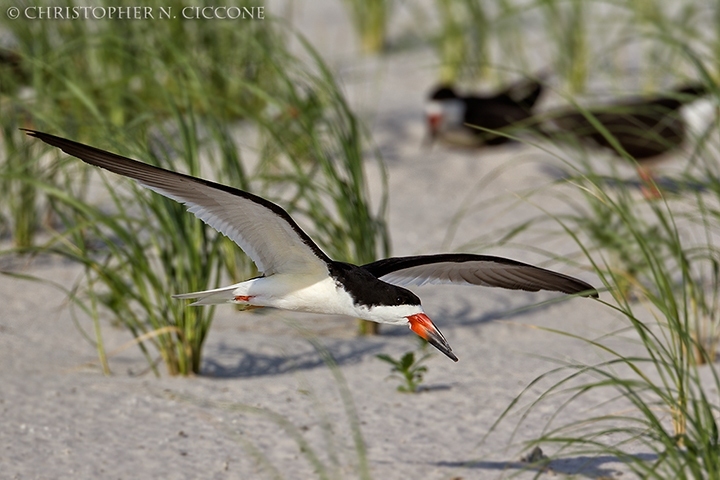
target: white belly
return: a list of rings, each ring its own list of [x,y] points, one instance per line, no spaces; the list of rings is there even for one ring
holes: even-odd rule
[[[354,304],[351,296],[338,286],[332,278],[325,276],[318,278],[307,278],[295,275],[276,274],[269,277],[263,277],[250,280],[237,285],[236,289],[232,292],[234,297],[250,297],[242,300],[229,300],[233,303],[248,304],[258,306],[272,307],[281,309],[326,314],[333,314],[355,316],[362,316],[364,308],[357,308]]]

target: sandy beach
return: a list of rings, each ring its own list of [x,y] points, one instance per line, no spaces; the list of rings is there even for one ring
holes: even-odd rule
[[[360,431],[372,479],[441,479],[534,478],[539,472],[520,461],[524,442],[539,437],[548,426],[603,413],[615,413],[627,406],[610,390],[570,403],[553,419],[567,397],[550,398],[523,420],[521,407],[489,431],[517,395],[535,378],[564,362],[595,363],[606,357],[585,342],[544,330],[555,329],[594,339],[627,325],[619,314],[591,299],[475,287],[427,286],[413,289],[460,359],[456,364],[433,350],[419,394],[400,394],[387,364],[375,358],[380,352],[396,357],[419,347],[415,335],[406,328],[383,326],[378,337],[356,337],[353,319],[277,311],[239,312],[230,306],[219,306],[205,347],[201,376],[182,378],[154,377],[137,347],[129,347],[110,357],[111,377],[101,374],[95,351],[75,324],[92,333],[92,322],[81,312],[71,310],[62,291],[0,274],[3,307],[0,311],[0,419],[0,479],[143,479],[360,478],[356,431]],[[373,58],[360,54],[340,1],[297,4],[292,21],[314,43],[337,73],[353,106],[366,120],[386,163],[389,189],[389,223],[393,256],[461,250],[509,257],[566,273],[600,286],[592,270],[551,260],[532,249],[509,245],[482,250],[494,233],[545,211],[561,214],[567,207],[555,188],[574,194],[569,187],[552,187],[523,201],[521,192],[553,182],[552,169],[564,168],[563,162],[540,149],[521,144],[471,151],[424,147],[423,100],[435,81],[433,51],[418,48]],[[542,478],[628,478],[627,469],[616,458],[566,455],[544,467]],[[5,260],[4,270],[45,277],[66,286],[83,274],[81,266],[45,256],[28,263],[20,257]],[[537,247],[562,256],[579,249],[570,237],[557,235]],[[127,331],[102,322],[108,352],[133,340]],[[628,332],[608,341],[627,354],[642,352]],[[378,168],[368,163],[372,197],[381,194]],[[313,341],[332,354],[339,368],[331,370]],[[560,377],[555,374],[531,390],[538,393]],[[409,19],[402,14],[393,20],[401,26]],[[283,10],[270,1],[267,11]],[[529,394],[521,403],[526,406],[536,395]],[[551,94],[544,102],[558,102]]]

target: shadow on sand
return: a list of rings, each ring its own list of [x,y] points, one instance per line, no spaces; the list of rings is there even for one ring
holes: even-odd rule
[[[317,351],[308,344],[304,351],[297,353],[267,354],[259,353],[253,349],[222,342],[212,347],[205,355],[202,368],[202,375],[215,378],[244,378],[284,374],[299,371],[326,368],[326,363]],[[477,326],[501,319],[510,318],[520,318],[553,307],[554,303],[537,304],[537,302],[523,302],[520,306],[509,298],[498,308],[478,314],[477,307],[468,302],[457,303],[450,309],[443,309],[435,315],[438,326],[441,330],[446,331],[456,328]],[[371,337],[357,337],[349,339],[322,338],[322,343],[332,355],[339,367],[361,363],[368,356],[374,356],[387,350],[390,343],[396,344],[396,340],[401,337],[414,338],[414,334],[407,328],[389,326],[382,329],[380,335]],[[237,359],[237,363],[231,364],[223,360],[228,358]]]
[[[572,475],[595,479],[604,478],[614,478],[627,472],[607,465],[628,463],[626,461],[615,456],[606,455],[598,456],[580,456],[554,459],[547,462],[537,463],[528,463],[520,461],[479,461],[457,462],[436,462],[437,466],[445,467],[464,468],[476,470],[484,470],[507,471],[513,470],[524,471],[534,471],[540,473]],[[658,458],[656,454],[634,454],[635,460],[643,462],[651,462]]]
[[[237,363],[232,365],[222,363],[212,356],[206,356],[203,363],[202,372],[203,376],[218,378],[245,378],[261,376],[277,375],[300,371],[327,367],[326,362],[317,351],[308,344],[308,350],[299,353],[289,354],[264,354],[239,346],[231,346],[223,343],[215,348],[214,357],[223,358],[235,358],[239,359]],[[328,341],[324,339],[323,344],[332,355],[339,367],[360,363],[364,357],[381,353],[384,349],[385,343],[380,337],[369,340],[360,338],[349,341],[336,340]]]

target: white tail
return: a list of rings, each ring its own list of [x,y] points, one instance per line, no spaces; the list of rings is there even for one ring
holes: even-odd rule
[[[173,298],[180,299],[198,299],[188,306],[196,306],[222,304],[231,302],[235,299],[232,293],[239,285],[231,285],[233,286],[224,287],[210,290],[173,295]]]

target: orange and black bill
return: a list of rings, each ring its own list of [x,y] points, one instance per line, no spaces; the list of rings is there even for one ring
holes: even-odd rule
[[[452,360],[456,362],[459,360],[452,351],[452,349],[440,331],[435,326],[428,316],[422,313],[408,316],[409,326],[417,335],[424,339]]]

